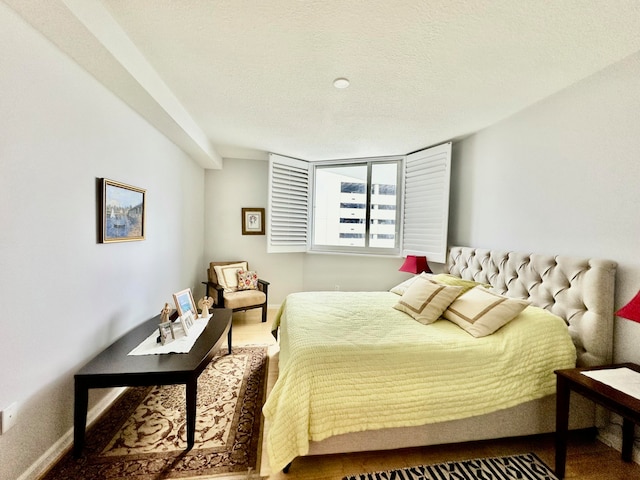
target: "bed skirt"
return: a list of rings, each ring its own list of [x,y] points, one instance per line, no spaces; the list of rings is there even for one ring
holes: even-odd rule
[[[397,449],[402,448],[474,441],[490,439],[531,435],[555,432],[555,394],[540,399],[488,414],[462,419],[414,427],[395,428],[351,433],[333,436],[322,441],[311,441],[308,455],[319,455],[339,453]],[[602,426],[606,423],[604,418],[597,417],[595,404],[575,394],[571,399],[570,429],[591,428],[595,426]]]

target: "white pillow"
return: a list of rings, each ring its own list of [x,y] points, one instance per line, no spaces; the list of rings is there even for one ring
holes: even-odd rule
[[[439,319],[441,315],[462,291],[463,287],[442,285],[421,276],[416,276],[414,281],[406,290],[394,308],[407,314],[419,322],[426,325],[430,324]]]
[[[233,292],[238,290],[238,278],[237,274],[238,270],[247,270],[248,266],[248,262],[241,262],[233,264],[213,266],[218,280],[218,284],[223,287],[225,292]]]
[[[419,275],[415,275],[395,286],[390,289],[390,292],[394,293],[398,295],[403,295],[406,291],[409,286],[420,276],[429,279],[434,276],[432,274],[424,273],[424,272]]]
[[[448,307],[442,316],[456,324],[475,337],[483,337],[493,333],[512,320],[529,305],[529,301],[505,297],[492,292],[481,286],[476,286],[458,297]]]

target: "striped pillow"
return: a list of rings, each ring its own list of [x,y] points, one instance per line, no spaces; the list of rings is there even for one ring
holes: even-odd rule
[[[426,325],[435,322],[462,291],[462,287],[441,285],[419,275],[415,280],[406,290],[394,308],[407,314],[419,322]]]
[[[493,333],[512,320],[529,305],[529,301],[505,297],[492,292],[481,286],[476,286],[458,297],[444,312],[444,318],[456,324],[475,337],[483,337]]]
[[[238,278],[237,274],[238,270],[247,270],[248,267],[247,262],[242,262],[231,264],[214,266],[215,271],[219,285],[223,287],[225,292],[233,292],[238,290]]]

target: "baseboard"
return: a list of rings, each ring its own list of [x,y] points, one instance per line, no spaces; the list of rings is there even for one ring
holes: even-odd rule
[[[598,440],[610,447],[618,451],[622,452],[622,439],[621,426],[616,423],[609,423],[607,426],[598,430]],[[636,438],[634,444],[632,451],[632,460],[636,463],[640,464],[640,450],[636,445],[638,438]]]
[[[39,477],[65,454],[68,449],[72,446],[73,440],[73,426],[25,471],[17,480],[34,480]],[[115,388],[104,397],[92,408],[87,412],[87,426],[90,426],[106,409],[110,407],[117,398],[125,391],[127,387]]]

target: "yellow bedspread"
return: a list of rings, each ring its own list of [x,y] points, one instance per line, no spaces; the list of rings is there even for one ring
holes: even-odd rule
[[[297,456],[307,454],[310,439],[318,441],[333,435],[365,430],[419,425],[463,418],[499,410],[554,393],[555,383],[554,369],[575,367],[576,353],[564,321],[542,309],[529,306],[515,319],[492,335],[476,339],[449,321],[440,320],[431,325],[423,325],[392,307],[400,298],[391,292],[308,292],[289,295],[278,314],[280,329],[279,377],[263,408],[264,415],[270,425],[267,442],[268,453],[272,469],[280,470]]]

